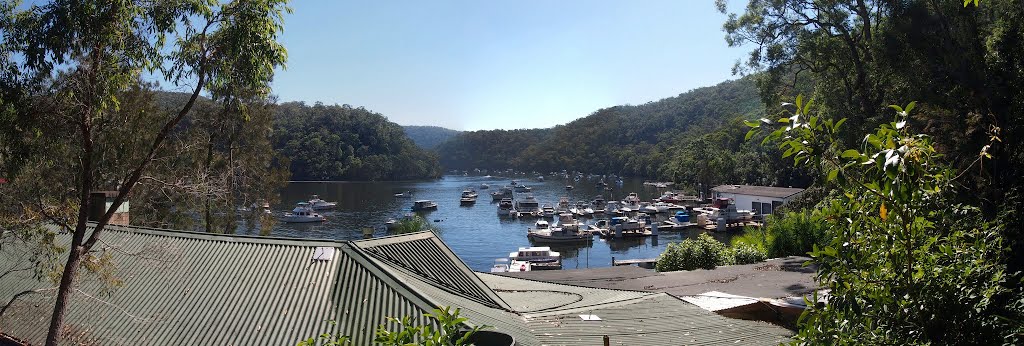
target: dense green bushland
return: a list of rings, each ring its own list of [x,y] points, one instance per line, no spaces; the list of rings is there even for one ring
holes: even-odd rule
[[[822,223],[821,216],[809,211],[799,211],[795,212],[788,212],[778,215],[767,215],[764,227],[755,228],[751,227],[744,229],[743,234],[733,238],[731,242],[734,247],[749,245],[764,253],[767,257],[774,258],[789,256],[805,256],[813,250],[814,246],[822,246],[828,243],[829,239]]]
[[[402,127],[389,121],[383,116],[360,107],[354,108],[347,105],[335,105],[329,106],[317,103],[311,106],[295,102],[279,104],[275,110],[274,132],[275,148],[283,156],[289,159],[292,179],[297,180],[401,180],[434,178],[441,174],[436,155],[418,147],[407,137]]]
[[[461,131],[435,126],[424,126],[404,125],[402,127],[409,138],[418,146],[425,149],[434,149],[441,144],[447,141],[462,132]]]
[[[775,148],[744,142],[742,118],[762,111],[754,76],[696,89],[676,96],[639,105],[623,105],[598,110],[587,116],[549,129],[519,130],[499,130],[464,132],[438,147],[442,165],[447,169],[514,169],[525,171],[549,172],[562,170],[647,177],[710,186],[721,183],[805,186],[809,181],[805,172],[781,160]]]
[[[1020,273],[1009,272],[1006,263],[1011,254],[1005,246],[1001,223],[984,220],[978,208],[952,203],[960,187],[955,183],[965,175],[949,167],[929,136],[912,132],[906,121],[916,104],[894,107],[896,118],[867,135],[861,149],[846,149],[839,138],[846,121],[826,118],[798,96],[792,112],[775,120],[767,119],[750,123],[753,132],[778,126],[765,140],[779,145],[796,163],[811,166],[824,173],[826,182],[839,191],[819,203],[819,218],[792,217],[792,229],[806,228],[805,222],[819,220],[830,236],[826,246],[813,245],[810,254],[819,265],[818,280],[830,292],[824,305],[815,307],[803,316],[797,340],[810,343],[857,344],[966,344],[1018,344],[1024,341],[1024,295]]]

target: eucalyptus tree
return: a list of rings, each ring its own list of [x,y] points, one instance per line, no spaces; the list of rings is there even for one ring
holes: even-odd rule
[[[285,0],[236,0],[225,2],[210,0],[144,1],[117,0],[101,1],[55,0],[18,9],[13,1],[1,1],[5,79],[13,81],[4,85],[3,113],[31,118],[37,136],[18,136],[21,141],[62,149],[56,152],[40,151],[31,159],[37,166],[48,161],[60,160],[67,175],[54,175],[66,181],[49,181],[50,190],[34,192],[30,189],[21,189],[30,198],[39,198],[31,194],[52,193],[46,204],[63,204],[72,214],[65,218],[55,213],[45,213],[49,221],[71,234],[67,258],[61,273],[47,339],[48,346],[58,343],[75,280],[84,261],[93,259],[96,245],[110,219],[150,168],[161,148],[175,129],[192,111],[201,94],[207,92],[217,100],[232,95],[267,95],[275,69],[286,61],[285,49],[277,40],[283,26],[283,14],[288,11]],[[160,116],[124,113],[130,102],[122,97],[144,79],[163,78],[165,83],[190,90],[188,100],[174,112]],[[91,203],[89,193],[98,189],[118,190],[118,194],[89,233],[87,227]],[[35,113],[11,105],[8,95],[24,94]],[[40,181],[38,177],[11,175],[12,190],[24,181]],[[143,118],[153,121],[143,124],[136,123]],[[129,140],[127,144],[115,145],[119,140]]]

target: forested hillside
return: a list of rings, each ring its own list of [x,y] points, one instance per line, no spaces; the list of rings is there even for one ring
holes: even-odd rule
[[[610,173],[659,179],[670,179],[692,184],[743,183],[780,185],[801,185],[807,183],[803,176],[774,155],[765,155],[774,151],[743,143],[745,128],[741,120],[757,116],[764,112],[755,82],[749,77],[693,90],[673,97],[638,105],[622,105],[598,110],[588,116],[550,129],[477,131],[463,133],[438,148],[442,164],[446,169],[499,168],[513,168],[519,170],[545,172],[566,170],[605,174]]]
[[[517,130],[485,130],[464,132],[439,146],[437,150],[442,166],[446,169],[452,169],[467,170],[476,168],[493,170],[497,169],[522,168],[515,164],[527,149],[550,136],[551,129],[519,129]]]
[[[406,135],[402,127],[389,121],[383,116],[360,107],[316,104],[311,106],[296,102],[279,104],[275,110],[274,134],[275,148],[281,155],[290,160],[290,169],[293,180],[397,180],[430,178],[439,176],[440,169],[435,155],[416,146]]]
[[[461,131],[435,126],[426,126],[404,125],[403,128],[407,136],[418,146],[425,149],[433,149],[442,143],[462,132]]]

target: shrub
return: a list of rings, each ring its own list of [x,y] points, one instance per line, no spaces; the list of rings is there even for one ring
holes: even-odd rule
[[[731,249],[733,254],[734,264],[749,264],[761,262],[767,259],[767,256],[764,251],[754,246],[743,243],[739,243]]]
[[[432,230],[435,228],[425,219],[418,215],[413,215],[410,217],[405,217],[398,220],[391,231],[393,234],[402,234],[418,232],[428,230]]]
[[[805,256],[814,249],[814,245],[823,246],[830,242],[830,238],[826,236],[826,232],[820,216],[810,211],[784,213],[781,217],[769,216],[764,229],[766,243],[765,249],[766,255],[773,258],[789,256]]]
[[[716,266],[730,264],[732,261],[730,254],[726,245],[716,240],[706,233],[702,233],[697,239],[686,239],[679,243],[673,243],[668,245],[657,261],[655,267],[656,271],[670,271],[704,269],[714,269]]]

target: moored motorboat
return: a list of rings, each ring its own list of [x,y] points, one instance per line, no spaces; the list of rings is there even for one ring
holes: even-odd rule
[[[318,195],[314,194],[309,201],[311,208],[315,210],[321,210],[334,209],[338,203],[334,202],[330,202],[320,199]]]
[[[491,192],[492,200],[495,201],[500,201],[505,198],[513,199],[513,190],[508,187],[502,187],[497,191]]]
[[[280,219],[282,222],[291,223],[307,223],[322,222],[327,219],[313,210],[308,202],[299,202],[292,211],[284,214]]]
[[[497,213],[499,217],[515,217],[518,215],[513,202],[512,198],[504,198],[499,202],[498,207]]]
[[[528,230],[528,237],[532,242],[547,243],[576,243],[592,241],[592,234],[587,231],[581,230],[581,224],[572,218],[572,214],[564,213],[559,216],[559,225],[555,227],[548,227],[546,222],[541,227],[539,220],[537,228]]]
[[[551,251],[550,247],[520,247],[518,251],[509,253],[509,259],[513,261],[525,261],[530,263],[531,269],[537,270],[546,269],[561,269],[561,258],[560,253]]]
[[[464,205],[473,204],[476,202],[478,195],[476,192],[470,189],[471,190],[466,190],[462,192],[460,199],[460,204]]]
[[[489,189],[490,186],[488,184],[484,183],[482,183],[479,187],[479,189],[483,190],[484,189]]]
[[[412,210],[415,211],[436,210],[437,209],[437,205],[434,201],[428,200],[418,200],[413,203]]]
[[[542,215],[542,212],[539,203],[532,195],[528,195],[523,199],[516,202],[516,209],[520,214],[520,216],[538,216]]]

